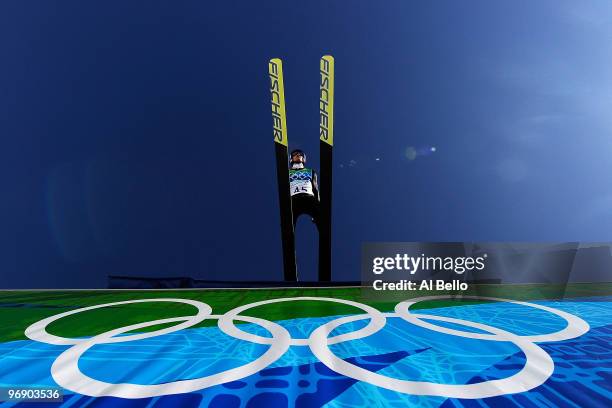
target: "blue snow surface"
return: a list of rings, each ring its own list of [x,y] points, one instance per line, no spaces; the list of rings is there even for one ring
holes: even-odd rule
[[[543,342],[538,344],[553,357],[556,369],[546,383],[528,392],[476,400],[410,395],[388,390],[335,373],[317,360],[306,346],[293,346],[274,364],[248,377],[192,393],[131,400],[112,397],[96,398],[65,392],[63,404],[25,403],[4,402],[0,407],[61,405],[66,407],[127,405],[153,407],[170,406],[253,407],[301,406],[358,407],[469,407],[506,406],[533,407],[537,406],[612,407],[612,297],[592,299],[535,302],[577,315],[589,323],[591,330],[579,338],[558,342]],[[509,377],[523,368],[525,359],[518,347],[508,342],[478,340],[444,334],[416,326],[397,318],[388,318],[386,326],[371,336],[330,346],[337,356],[361,367],[393,378],[451,384],[465,384]],[[228,337],[216,327],[185,330],[157,337],[124,343],[96,345],[85,353],[78,362],[81,371],[98,380],[114,383],[156,384],[201,377],[249,363],[264,353],[270,347]],[[565,320],[547,312],[515,304],[493,302],[489,303],[421,310],[421,313],[458,318],[490,325],[521,335],[550,333],[565,328]],[[53,361],[68,346],[54,346],[27,340],[0,343],[0,385],[56,386],[49,371]],[[319,318],[304,318],[279,321],[294,337],[307,337],[318,326],[339,316]],[[368,320],[341,325],[331,335],[356,330],[366,325]],[[241,329],[270,338],[266,330],[253,324],[240,324]],[[459,330],[478,331],[465,326],[451,325]],[[432,320],[435,325],[450,325]]]

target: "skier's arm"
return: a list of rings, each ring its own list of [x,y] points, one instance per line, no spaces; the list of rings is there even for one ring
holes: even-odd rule
[[[316,172],[316,171],[313,170],[313,176],[312,180],[313,190],[315,197],[318,200],[316,201],[320,201],[319,191],[318,182],[318,176]]]

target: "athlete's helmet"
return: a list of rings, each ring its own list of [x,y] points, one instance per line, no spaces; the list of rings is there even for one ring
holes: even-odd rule
[[[291,151],[290,156],[290,163],[293,163],[293,157],[297,155],[301,155],[303,159],[303,162],[306,162],[306,155],[303,151],[298,149],[295,149]]]

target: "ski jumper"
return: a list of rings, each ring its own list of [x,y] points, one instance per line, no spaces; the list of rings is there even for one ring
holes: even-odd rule
[[[303,163],[293,163],[289,171],[290,190],[292,206],[293,220],[294,229],[300,215],[305,214],[309,215],[315,224],[319,227],[319,201],[320,203],[318,184],[318,178],[317,174],[313,169],[304,167]]]

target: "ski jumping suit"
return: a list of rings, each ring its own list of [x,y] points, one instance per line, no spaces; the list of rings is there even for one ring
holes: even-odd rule
[[[298,217],[304,213],[310,216],[319,229],[319,204],[320,200],[318,186],[318,179],[317,174],[313,169],[304,167],[302,163],[293,163],[289,171],[290,188],[292,205],[293,221],[294,230]]]

